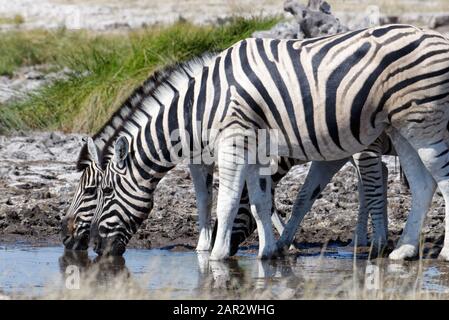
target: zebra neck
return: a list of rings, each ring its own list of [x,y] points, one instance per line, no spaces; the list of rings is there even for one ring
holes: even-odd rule
[[[139,170],[160,174],[166,172],[185,159],[191,158],[196,153],[200,153],[203,147],[201,141],[202,125],[205,115],[197,109],[199,104],[202,110],[208,109],[205,105],[205,82],[208,72],[208,65],[215,57],[210,55],[205,57],[195,59],[177,66],[170,76],[160,83],[152,93],[142,100],[139,106],[126,121],[122,130],[131,142],[131,152],[133,156],[135,168]],[[146,175],[142,171],[142,176]]]
[[[171,168],[184,160],[193,158],[196,154],[201,153],[202,146],[201,141],[201,136],[202,118],[198,121],[194,121],[193,111],[197,100],[195,96],[195,90],[196,78],[192,77],[187,77],[178,81],[176,87],[171,85],[164,88],[166,90],[159,93],[157,97],[154,96],[144,103],[145,108],[141,110],[145,114],[145,118],[141,123],[141,129],[137,137],[135,144],[135,150],[145,150],[145,155],[141,155],[142,160],[146,157],[147,163],[154,167],[157,167],[159,172],[164,168]]]

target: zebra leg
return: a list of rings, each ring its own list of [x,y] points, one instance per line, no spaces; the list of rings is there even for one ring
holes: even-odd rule
[[[366,247],[368,244],[367,229],[368,217],[369,213],[367,209],[366,204],[364,190],[363,186],[362,179],[360,172],[356,165],[355,165],[358,176],[359,207],[357,222],[355,231],[354,236],[352,240],[348,246],[351,247],[360,247],[358,246]]]
[[[245,183],[240,200],[238,211],[232,227],[231,244],[231,248],[230,255],[232,256],[236,254],[238,250],[240,244],[253,233],[256,228],[256,222],[252,216],[249,201],[248,191]],[[212,241],[212,244],[214,244],[217,230],[218,221],[216,220],[214,225]]]
[[[273,225],[279,234],[282,234],[284,230],[285,226],[285,224],[282,220],[278,213],[276,209],[273,209],[272,217],[271,218]]]
[[[389,256],[390,259],[397,260],[414,257],[418,252],[419,241],[422,224],[428,209],[429,209],[436,186],[435,181],[421,160],[419,155],[412,146],[399,132],[394,129],[389,129],[388,133],[393,143],[397,153],[400,158],[402,167],[409,180],[412,197],[412,203],[410,212],[404,229],[396,248]]]
[[[220,260],[228,258],[230,254],[230,247],[233,224],[239,207],[242,190],[244,186],[248,168],[245,159],[238,159],[245,153],[237,151],[233,141],[228,142],[222,139],[218,152],[219,186],[217,200],[217,230],[213,247],[209,260]]]
[[[358,227],[361,229],[361,233],[357,235],[359,239],[367,238],[367,222],[368,214],[371,214],[373,229],[373,233],[372,244],[375,249],[381,249],[387,244],[387,228],[385,218],[385,213],[387,206],[387,201],[385,191],[387,187],[384,178],[384,173],[382,164],[381,151],[376,148],[376,145],[373,146],[366,150],[353,156],[354,162],[359,173],[359,199],[364,198],[360,203]]]
[[[235,219],[232,232],[231,241],[231,250],[230,254],[231,256],[236,254],[238,250],[239,245],[255,231],[257,227],[257,224],[252,214],[250,205],[248,192],[247,185],[244,186],[241,197],[238,212]],[[277,213],[274,200],[274,194],[275,190],[272,186],[271,198],[272,196],[272,211],[271,220],[275,228],[279,234],[282,234],[284,227],[284,223]],[[213,231],[216,231],[216,223]]]
[[[272,177],[272,222],[275,228],[279,235],[283,234],[285,226],[285,223],[281,217],[280,217],[276,208],[275,199],[275,189],[278,184],[293,166],[302,163],[302,162],[296,159],[285,157],[281,157],[278,166],[278,171],[270,177]],[[289,249],[293,249],[296,247],[292,245]]]
[[[341,160],[324,162],[320,161],[314,161],[312,163],[305,181],[301,189],[296,198],[292,211],[292,215],[287,223],[281,236],[277,243],[277,249],[281,252],[285,251],[292,243],[296,232],[305,215],[310,209],[314,202],[332,178],[349,159],[343,159]]]
[[[257,227],[257,225],[252,215],[249,200],[246,184],[243,189],[237,214],[233,226],[231,240],[231,248],[230,255],[232,256],[236,254],[240,244],[252,234]],[[279,215],[275,207],[274,194],[274,187],[272,187],[272,211],[271,220],[278,234],[281,235],[285,227],[285,223]],[[217,229],[218,222],[216,220],[215,222],[212,234],[211,246],[214,245]],[[293,243],[290,249],[294,249],[297,244]],[[273,184],[276,182],[273,179]]]
[[[277,185],[293,166],[302,163],[296,159],[284,157],[281,157],[278,166],[278,171],[272,175],[272,214],[271,218],[273,225],[280,236],[284,231],[285,227],[285,223],[283,219],[279,215],[276,207],[275,200],[275,189]],[[293,240],[291,245],[289,249],[292,250],[298,247],[297,243]]]
[[[273,201],[273,206],[271,220],[273,224],[274,227],[280,236],[284,231],[285,227],[285,223],[281,217],[279,215],[277,210],[275,206],[275,202]],[[293,238],[291,246],[290,244],[289,250],[294,250],[295,248],[299,248],[299,246]],[[272,194],[273,199],[274,199],[274,194]]]
[[[242,192],[238,212],[234,222],[231,239],[231,249],[230,256],[234,255],[238,250],[239,245],[254,232],[257,226],[251,212],[246,184]],[[279,216],[276,209],[275,200],[275,187],[279,182],[288,172],[292,166],[300,163],[298,160],[281,156],[278,166],[278,171],[270,177],[272,177],[272,222],[279,235],[281,235],[284,229],[284,221]],[[217,221],[215,221],[212,237],[212,247],[214,243],[217,229]]]
[[[384,205],[382,211],[384,228],[386,230],[384,231],[387,238],[386,238],[388,241],[388,194],[387,196],[388,188],[388,169],[385,163],[381,161],[382,171],[383,189],[382,187],[383,193]]]
[[[435,181],[445,200],[445,233],[443,247],[440,253],[439,258],[449,262],[449,178],[449,142],[448,133],[445,125],[448,120],[444,121],[440,114],[434,116],[438,117],[438,121],[445,127],[439,131],[436,131],[439,128],[434,124],[432,127],[436,132],[426,141],[421,137],[417,137],[412,135],[409,141],[417,152],[424,165],[430,173],[433,178],[431,186],[431,194],[433,195],[435,188]],[[409,181],[413,197],[413,183],[412,178],[404,166],[405,173]],[[432,197],[428,197],[430,198],[426,212],[430,206]],[[418,191],[422,193],[426,191],[421,189]]]
[[[213,175],[213,165],[202,165],[192,164],[189,166],[195,190],[198,214],[199,226],[199,239],[197,244],[196,251],[209,251],[211,248],[211,219],[212,197]]]
[[[263,168],[259,165],[252,164],[248,166],[247,185],[251,208],[251,211],[256,221],[259,238],[259,253],[258,257],[263,259],[267,258],[271,258],[276,250],[275,241],[271,220],[272,196],[272,190],[271,186],[272,180],[271,176],[264,176],[260,174],[260,169]]]
[[[244,190],[243,189],[238,211],[233,226],[231,241],[231,250],[230,255],[232,256],[237,253],[239,245],[255,231],[257,227],[257,225],[251,213],[248,195],[248,191],[245,184]],[[275,207],[274,194],[274,188],[272,188],[272,211],[271,220],[278,234],[280,235],[284,232],[285,223],[279,215]],[[217,227],[217,222],[216,220],[212,235],[212,245],[214,244]],[[289,249],[293,250],[296,246],[295,241]]]

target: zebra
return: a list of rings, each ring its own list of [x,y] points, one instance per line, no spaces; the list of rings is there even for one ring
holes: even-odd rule
[[[447,184],[448,171],[448,116],[444,106],[448,101],[447,75],[449,58],[445,57],[448,52],[448,39],[437,32],[424,30],[408,25],[390,25],[372,29],[355,31],[352,34],[367,32],[377,38],[386,39],[382,46],[376,45],[375,55],[370,58],[378,63],[372,64],[361,85],[355,87],[351,106],[350,127],[353,138],[361,144],[363,123],[358,123],[356,119],[361,116],[370,131],[374,131],[379,127],[383,127],[391,139],[396,152],[401,161],[401,167],[410,183],[412,198],[412,207],[403,232],[395,250],[389,255],[389,259],[401,259],[415,257],[418,252],[420,231],[426,214],[431,204],[433,194],[437,186],[441,189],[446,205],[446,231],[449,227],[448,204],[449,188]],[[278,249],[286,248],[291,241],[302,218],[302,213],[294,210],[293,214],[277,244]],[[363,47],[370,43],[361,41],[354,54],[359,53],[358,57],[351,57],[358,62],[348,67],[361,66],[364,61]],[[440,258],[449,261],[449,237],[445,237],[443,248],[440,253]],[[327,76],[332,76],[338,68],[345,68],[344,64],[340,64]],[[369,90],[376,90],[377,96],[370,96]],[[383,79],[383,85],[374,86],[379,79]],[[332,140],[338,145],[336,137],[330,131]],[[318,54],[314,58],[321,60],[326,59]],[[372,106],[367,105],[370,97]],[[347,33],[348,39],[354,37]],[[362,97],[363,103],[357,102]],[[363,108],[371,108],[364,112]],[[343,37],[334,41],[339,42]],[[383,48],[390,46],[389,50]]]
[[[83,138],[84,144],[80,152],[76,165],[77,171],[81,172],[80,181],[75,191],[71,205],[62,220],[61,224],[63,243],[66,249],[73,250],[87,250],[89,243],[90,224],[96,204],[96,197],[97,189],[102,178],[103,171],[101,167],[101,163],[107,161],[111,154],[111,143],[123,129],[123,125],[140,104],[144,98],[152,94],[159,84],[165,80],[178,66],[172,65],[156,72],[137,88],[132,93],[111,117],[107,123],[91,138]],[[199,242],[197,249],[201,251],[210,246],[207,239]],[[239,226],[236,230],[236,236],[232,237],[239,239],[240,233],[244,227],[239,222]],[[239,217],[242,211],[244,216],[247,209],[243,205],[240,212],[237,217],[236,221],[241,221]],[[203,225],[206,225],[207,221],[203,221]],[[207,177],[210,181],[211,175]],[[234,243],[240,243],[235,240]],[[195,166],[192,170],[196,170]],[[213,185],[209,184],[209,188]]]
[[[387,202],[387,189],[388,169],[381,159],[382,155],[397,156],[388,135],[382,134],[372,145],[362,152],[353,155],[352,159],[339,161],[323,162],[313,162],[307,175],[305,182],[301,188],[295,210],[300,212],[297,217],[299,225],[304,217],[310,210],[314,202],[321,194],[325,187],[346,162],[350,161],[355,167],[359,182],[358,188],[359,194],[359,210],[356,227],[350,247],[364,247],[368,245],[367,231],[368,217],[371,213],[373,222],[374,232],[372,241],[373,253],[383,249],[387,243],[388,229]],[[245,187],[241,196],[238,214],[234,222],[231,244],[231,255],[236,253],[239,245],[256,230],[256,223],[250,212],[248,194]],[[294,165],[301,163],[295,159],[289,158],[282,158],[277,172],[272,177],[272,185],[273,213],[272,220],[277,230],[281,235],[284,228],[284,223],[277,214],[274,198],[275,188],[280,181]],[[216,235],[217,221],[215,221],[213,234]],[[290,239],[291,244],[294,239]]]
[[[398,248],[392,254],[394,258],[416,254],[421,225],[437,183],[445,197],[449,195],[447,183],[447,124],[449,116],[444,108],[445,100],[449,94],[445,92],[448,42],[441,34],[407,25],[387,25],[309,40],[281,40],[249,38],[238,42],[219,54],[188,65],[190,72],[180,73],[166,82],[156,95],[144,101],[144,107],[134,116],[135,122],[126,124],[129,134],[122,135],[115,141],[113,157],[107,164],[98,194],[98,203],[90,231],[97,244],[97,251],[106,245],[123,252],[126,244],[152,206],[152,195],[158,181],[183,158],[191,160],[204,151],[211,152],[218,165],[220,182],[217,205],[217,233],[210,259],[219,260],[229,257],[232,228],[244,183],[248,188],[252,214],[255,218],[259,235],[259,258],[271,258],[296,230],[296,211],[288,222],[277,247],[271,227],[271,177],[267,177],[266,165],[258,161],[249,165],[249,159],[254,159],[255,149],[260,146],[255,138],[255,129],[274,130],[278,148],[276,156],[295,158],[303,162],[340,160],[363,150],[385,131],[390,137],[409,180],[413,197],[413,206]],[[449,243],[439,254],[444,258],[448,257]],[[246,143],[235,145],[236,137]],[[180,133],[174,140],[170,133]]]
[[[77,186],[70,206],[67,212],[61,221],[62,241],[66,249],[73,250],[87,250],[89,244],[89,240],[91,220],[97,203],[97,190],[103,175],[103,171],[101,164],[108,156],[107,152],[114,138],[116,138],[123,128],[123,124],[145,97],[151,94],[155,89],[159,83],[164,81],[170,74],[174,70],[170,67],[163,70],[157,71],[140,86],[135,89],[131,94],[97,133],[91,138],[83,138],[84,144],[80,151],[76,165],[77,172],[81,172],[80,180]]]
[[[77,163],[77,170],[82,173],[71,204],[67,213],[62,220],[62,238],[66,249],[77,250],[87,250],[89,242],[90,224],[96,205],[97,190],[103,174],[102,164],[110,159],[112,152],[112,141],[124,130],[123,125],[132,115],[139,107],[145,98],[152,95],[159,85],[165,81],[179,67],[175,65],[166,68],[155,73],[131,94],[112,116],[106,124],[91,138],[84,139],[84,144],[80,152]],[[255,221],[251,217],[246,187],[238,211],[234,224],[231,239],[231,256],[237,252],[239,244],[255,230]],[[361,210],[359,215],[355,239],[359,240],[358,245],[362,246],[366,245],[366,227],[368,211],[373,211],[373,217],[380,216],[375,212],[386,208],[385,200],[381,199],[373,201],[378,208],[365,210],[365,205],[361,205]],[[293,165],[297,163],[295,159],[281,158],[278,171],[273,177],[273,186],[277,184]],[[314,191],[319,184],[327,184],[331,177],[323,183],[322,172],[329,172],[332,163],[324,162],[316,173],[313,168],[309,174],[316,178],[316,186],[311,186]],[[200,191],[201,184],[195,182],[199,179],[193,179],[198,194],[206,194],[211,191],[212,172],[208,166],[207,183],[207,191]],[[208,250],[213,244],[214,238],[198,241],[197,251]],[[282,232],[283,228],[282,222],[274,210],[273,221],[278,231]],[[365,183],[365,188],[377,190],[384,185],[375,186],[376,180]],[[207,216],[200,214],[201,224],[204,231],[209,222]],[[362,160],[356,167],[361,169],[365,166],[373,167],[373,165]],[[377,236],[382,245],[386,240],[386,232]],[[386,227],[386,222],[379,219],[375,226]],[[209,208],[199,209],[200,212],[211,211],[209,203]],[[373,197],[368,190],[367,203]],[[193,173],[203,168],[193,166]],[[360,181],[363,181],[364,174],[359,171]],[[216,222],[211,236],[214,237],[216,230]],[[362,183],[358,188],[362,193]],[[200,206],[205,201],[197,201]],[[361,204],[365,197],[360,196]],[[343,162],[334,171],[339,170]],[[201,178],[205,175],[195,174]],[[388,141],[384,141],[388,147]]]
[[[236,226],[233,230],[232,240],[233,246],[230,254],[235,254],[238,248],[238,244],[246,237],[242,237],[242,229],[245,235],[250,233],[254,230],[254,226],[252,225],[250,220],[246,217],[248,210],[249,203],[242,203],[239,209],[239,213],[235,221]],[[84,162],[89,163],[90,161],[89,155],[84,152],[88,149],[83,148],[80,158],[78,162]],[[279,231],[282,227],[279,219],[275,213],[274,216],[274,221],[277,221]],[[282,176],[286,173],[288,169],[286,167],[283,174],[278,173],[278,179],[282,178]],[[281,161],[281,167],[283,163],[284,164],[289,164],[289,161]],[[110,122],[113,123],[117,121],[113,116]],[[87,226],[86,220],[84,220],[82,225]],[[94,155],[90,158],[98,158],[98,155]],[[95,148],[93,147],[89,149],[95,152]],[[91,214],[83,216],[91,218]],[[242,227],[242,220],[246,223]],[[343,162],[337,167],[339,168],[342,166]],[[290,159],[293,164],[294,159]],[[323,167],[326,172],[327,167]],[[364,245],[362,241],[359,245]],[[125,114],[125,112],[121,112],[121,114]],[[321,173],[317,172],[316,174],[318,175]],[[197,192],[200,194],[205,192]],[[210,243],[206,246],[210,247]],[[196,179],[193,179],[195,184]],[[76,214],[71,215],[76,217]],[[197,250],[202,250],[197,247]],[[93,166],[89,166],[90,169]],[[383,224],[383,221],[379,222]],[[366,237],[366,231],[365,233],[365,239]],[[107,151],[104,153],[107,154]],[[360,219],[363,221],[363,218]],[[366,225],[366,218],[365,223]]]
[[[89,243],[90,224],[96,204],[97,189],[102,178],[103,171],[100,163],[107,161],[111,154],[111,143],[123,129],[122,125],[126,122],[128,117],[135,111],[144,98],[152,94],[159,84],[163,81],[176,70],[177,65],[172,65],[156,72],[137,88],[133,92],[111,117],[107,123],[91,138],[83,138],[84,144],[80,152],[76,165],[77,171],[81,172],[80,181],[75,191],[71,205],[62,220],[61,226],[63,243],[66,249],[73,250],[87,250]],[[245,215],[247,208],[243,205],[236,220],[239,221],[239,227],[235,229],[236,234],[233,238],[239,239],[240,233],[246,226],[242,226],[239,217],[241,214]],[[202,251],[211,246],[208,239],[200,240],[196,250]],[[211,173],[207,176],[210,190],[211,186]],[[203,226],[207,225],[208,221],[202,221]],[[193,167],[194,173],[199,169]],[[200,219],[206,220],[202,216]],[[201,194],[202,190],[197,192]],[[234,243],[240,243],[235,240]]]

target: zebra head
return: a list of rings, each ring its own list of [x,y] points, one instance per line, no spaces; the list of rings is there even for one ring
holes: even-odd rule
[[[140,170],[136,168],[136,155],[129,151],[129,141],[123,136],[116,141],[113,158],[107,163],[101,185],[98,191],[98,206],[93,219],[91,230],[91,238],[94,243],[94,249],[97,254],[119,256],[123,254],[130,239],[150,212],[153,206],[153,193],[155,186],[153,177],[148,176],[144,177],[140,176]]]
[[[90,228],[92,218],[95,212],[97,201],[97,190],[103,175],[102,169],[99,164],[99,160],[97,148],[91,138],[88,138],[80,153],[80,157],[77,164],[77,169],[82,172],[81,178],[74,195],[68,211],[62,220],[62,239],[66,249],[75,250],[87,250],[89,242]]]

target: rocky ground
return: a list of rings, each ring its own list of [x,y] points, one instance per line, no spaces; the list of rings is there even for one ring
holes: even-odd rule
[[[0,242],[13,242],[22,241],[37,245],[42,244],[59,244],[60,218],[66,212],[79,177],[74,165],[81,145],[82,135],[53,133],[34,133],[24,136],[0,137]],[[197,220],[194,190],[189,173],[185,165],[179,165],[162,180],[155,195],[155,206],[150,216],[132,240],[130,246],[148,248],[175,245],[183,245],[194,246],[198,236],[196,224]],[[316,243],[321,244],[331,241],[341,244],[347,243],[352,237],[358,209],[357,181],[354,169],[348,164],[333,180],[316,202],[297,235],[297,240],[304,244]],[[395,158],[385,157],[390,172],[388,193],[390,240],[396,241],[402,230],[410,205],[410,194],[400,183]],[[276,207],[285,214],[289,214],[296,194],[305,178],[308,166],[301,165],[292,169],[281,182],[276,192]],[[432,208],[429,213],[423,232],[424,238],[428,245],[441,244],[443,233],[444,204],[441,195],[435,195]],[[253,235],[244,245],[252,245],[257,243],[257,236]]]
[[[130,0],[126,1],[112,0],[17,0],[13,1],[7,0],[0,0],[0,15],[11,18],[9,23],[0,24],[0,30],[7,30],[19,28],[24,29],[33,29],[37,28],[52,29],[63,27],[69,29],[86,29],[100,31],[143,27],[158,24],[172,23],[180,19],[184,19],[199,24],[207,24],[225,21],[231,15],[237,14],[247,16],[255,14],[271,15],[282,14],[282,0],[251,0],[239,1],[217,0],[208,1],[200,0],[170,0],[166,1],[150,0]],[[17,15],[20,19],[14,19]]]
[[[51,66],[47,65],[37,65],[35,66],[30,66],[22,67],[15,71],[13,75],[7,76],[6,75],[0,76],[0,104],[7,104],[15,100],[21,99],[31,92],[36,90],[57,80],[65,79],[71,72],[68,68],[58,71],[51,71]]]
[[[112,0],[9,0],[0,0],[0,31],[16,29],[54,29],[63,27],[69,29],[85,29],[97,31],[123,30],[161,24],[172,23],[180,19],[186,20],[199,24],[208,24],[223,23],[232,15],[248,16],[261,15],[279,15],[292,20],[291,15],[283,10],[284,0],[247,0],[243,1],[235,0],[168,0],[164,1],[152,0],[130,0],[126,1]],[[328,0],[332,7],[332,11],[339,20],[350,29],[355,29],[363,27],[370,23],[408,23],[435,28],[447,26],[449,22],[449,6],[446,0],[421,1],[411,0],[382,1],[370,0],[348,0],[344,1]],[[303,4],[309,2],[304,0]]]

